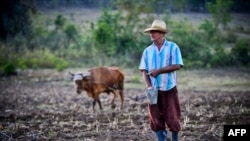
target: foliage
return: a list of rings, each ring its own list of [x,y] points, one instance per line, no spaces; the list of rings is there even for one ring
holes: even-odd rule
[[[62,15],[58,14],[54,19],[46,16],[38,12],[28,12],[27,23],[29,23],[27,32],[16,30],[11,40],[6,41],[1,47],[1,52],[5,52],[0,57],[0,64],[2,67],[9,62],[15,62],[13,65],[17,68],[25,69],[30,68],[54,68],[61,71],[67,67],[91,67],[100,65],[104,65],[108,66],[113,65],[124,67],[137,68],[144,48],[152,44],[149,36],[142,31],[151,24],[154,19],[161,18],[165,21],[171,30],[171,34],[165,36],[167,40],[176,42],[181,50],[185,66],[185,68],[216,67],[230,66],[236,62],[242,65],[249,63],[245,58],[249,56],[247,52],[249,44],[242,41],[238,41],[238,36],[228,28],[226,32],[221,32],[223,29],[218,28],[219,24],[225,26],[230,20],[228,10],[230,9],[232,1],[216,0],[216,3],[208,2],[207,6],[212,16],[212,21],[206,19],[200,24],[198,29],[194,29],[187,19],[179,21],[173,21],[171,17],[171,10],[176,8],[168,8],[168,10],[162,11],[162,7],[166,6],[166,1],[161,1],[151,0],[146,2],[142,0],[130,1],[115,0],[113,5],[109,6],[120,10],[103,9],[101,14],[97,21],[90,22],[90,29],[84,27],[84,32],[81,32],[82,24],[78,25]],[[228,44],[233,45],[238,42],[232,50],[223,46]],[[179,5],[179,9],[184,9],[181,5],[186,5],[187,1],[181,1]],[[170,5],[176,2],[168,0]],[[246,32],[244,29],[240,28],[241,30]]]
[[[47,42],[47,46],[51,46],[53,50],[64,49],[69,48],[71,44],[73,44],[77,46],[81,46],[79,44],[79,31],[77,26],[61,15],[59,14],[55,20],[54,23],[55,28],[49,32],[48,36],[46,40]],[[63,54],[59,54],[59,56],[63,57]]]
[[[60,30],[61,29],[62,30],[65,24],[66,19],[60,14],[58,15],[57,16],[54,22],[54,23],[56,27],[56,30]]]
[[[239,65],[250,66],[250,44],[249,40],[240,40],[238,41],[237,41],[235,45],[232,49],[232,53],[234,65],[241,66]]]
[[[23,35],[28,37],[31,31],[31,24],[30,13],[35,13],[36,11],[36,9],[34,0],[28,0],[24,1],[20,0],[3,0],[1,1],[0,20],[1,18],[0,27],[1,31],[0,38],[1,39],[5,41],[10,40],[16,35],[21,33]]]
[[[77,38],[78,34],[77,27],[72,23],[70,23],[66,25],[64,29],[64,32],[68,40],[68,45],[69,47],[70,42],[74,40],[76,41],[74,42],[77,42]]]
[[[142,46],[141,42],[145,42],[144,41],[141,35],[143,22],[139,23],[136,21],[140,20],[139,16],[142,12],[135,6],[129,13],[123,16],[120,11],[116,12],[109,11],[106,9],[103,10],[102,14],[94,27],[92,23],[93,32],[94,46],[98,51],[98,53],[101,57],[99,63],[102,65],[107,64],[107,60],[109,60],[110,64],[116,65],[127,66],[132,66],[137,65],[134,59],[138,60],[138,56],[141,56],[142,49],[137,49],[146,45],[145,44]],[[131,6],[128,1],[127,5],[121,5],[125,8]],[[116,58],[113,57],[116,56]]]
[[[171,33],[171,37],[170,35],[169,40],[171,40],[175,42],[180,48],[182,53],[182,57],[185,59],[184,63],[186,68],[193,67],[204,67],[209,61],[210,56],[211,58],[211,53],[208,45],[207,45],[203,42],[202,41],[199,34],[195,33],[194,29],[192,29],[192,26],[188,24],[188,22],[184,20],[177,23],[175,22],[172,23],[172,29],[174,29]],[[202,57],[202,61],[201,59]],[[187,62],[187,66],[186,64]]]
[[[201,23],[201,25],[199,27],[201,33],[199,33],[203,36],[199,36],[203,39],[201,40],[207,40],[207,42],[213,42],[217,40],[219,36],[218,34],[219,31],[212,22],[206,19]]]
[[[4,43],[0,42],[0,53],[1,51],[0,56],[0,66],[4,65],[7,61],[8,60],[5,54],[6,54],[5,51],[5,47]]]
[[[206,60],[206,64],[204,64],[205,66],[210,68],[211,66],[214,67],[220,67],[229,66],[231,63],[230,54],[225,51],[226,49],[222,45],[226,43],[229,43],[236,40],[236,38],[229,34],[226,35],[228,36],[227,38],[222,36],[220,29],[219,31],[218,29],[214,23],[206,19],[201,23],[201,24],[199,27],[200,32],[196,33],[198,34],[197,39],[199,39],[203,44],[207,44],[209,48],[206,49],[206,52],[203,53],[209,54],[206,58],[202,57],[201,58],[204,62],[204,58]]]
[[[236,43],[238,39],[238,37],[235,32],[230,31],[225,35],[223,36],[225,36],[224,39],[227,43]]]
[[[3,66],[3,73],[6,75],[13,75],[17,73],[16,70],[16,68],[13,62],[9,62]]]
[[[115,36],[116,28],[117,30],[120,29],[116,27],[118,26],[118,21],[119,13],[117,13],[113,15],[104,10],[104,11],[101,16],[97,23],[97,28],[93,30],[93,37],[95,45],[98,51],[98,55],[99,53],[101,58],[100,63],[102,65],[104,65],[107,57],[110,56],[114,55],[115,51]]]
[[[112,5],[113,2],[122,2],[131,3],[135,5],[139,3],[143,3],[145,6],[140,9],[142,10],[150,7],[154,9],[154,13],[162,13],[164,9],[168,9],[173,12],[207,12],[206,7],[207,6],[205,6],[207,2],[213,2],[216,0],[163,0],[35,0],[37,6],[45,8],[54,8],[70,6],[71,7],[78,7],[97,8],[95,9],[102,8],[106,8],[111,7],[112,9],[116,9],[117,7]],[[245,13],[250,12],[250,5],[248,0],[233,0],[234,4],[231,10],[232,12],[241,13]],[[157,6],[158,8],[155,7]]]
[[[208,10],[211,15],[212,13],[212,18],[216,28],[217,28],[221,23],[224,29],[227,25],[227,24],[231,19],[231,14],[230,16],[229,12],[233,4],[233,1],[231,0],[216,0],[216,2],[215,3],[209,2],[206,4]]]
[[[231,62],[230,58],[230,54],[226,53],[224,48],[220,46],[216,46],[215,48],[214,46],[214,52],[211,57],[209,61],[210,65],[214,67],[222,67],[229,66]]]
[[[26,51],[21,54],[23,55],[16,55],[15,60],[17,60],[18,64],[15,64],[22,69],[33,68],[33,69],[42,68],[54,68],[60,71],[68,67],[68,65],[67,61],[62,58],[59,58],[56,56],[50,51],[46,49],[44,50],[35,50],[34,52]]]

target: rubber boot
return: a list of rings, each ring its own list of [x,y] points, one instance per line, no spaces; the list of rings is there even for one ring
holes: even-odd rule
[[[167,131],[163,130],[160,130],[156,131],[156,136],[157,134],[158,141],[168,141],[166,140],[167,136]]]
[[[172,134],[172,141],[178,141],[178,132],[173,131]]]

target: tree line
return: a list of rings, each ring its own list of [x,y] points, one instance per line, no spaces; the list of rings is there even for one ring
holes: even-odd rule
[[[142,31],[157,17],[157,14],[153,14],[159,7],[158,1],[150,0],[146,3],[140,0],[135,3],[134,1],[114,0],[111,6],[103,9],[101,14],[97,21],[91,21],[87,23],[89,27],[84,27],[84,31],[81,30],[82,26],[67,18],[62,15],[58,14],[55,19],[51,19],[40,13],[36,6],[36,1],[32,0],[3,0],[0,16],[1,21],[0,26],[1,30],[0,39],[0,51],[2,52],[0,56],[0,71],[5,72],[14,72],[17,68],[21,69],[38,68],[55,68],[59,71],[69,67],[89,67],[103,65],[110,66],[114,65],[124,67],[137,68],[143,49],[147,46],[151,44],[149,37],[144,35]],[[245,33],[249,33],[249,31],[243,27],[237,27],[237,29],[230,28],[228,24],[231,20],[230,10],[235,2],[231,0],[217,0],[206,3],[206,8],[211,15],[211,20],[205,20],[200,24],[198,29],[194,29],[185,19],[179,22],[175,22],[171,17],[171,10],[169,9],[160,12],[167,24],[174,31],[168,36],[169,40],[173,40],[180,46],[184,60],[185,68],[203,68],[239,66],[250,66],[249,41],[238,37],[235,30]],[[229,49],[225,47],[225,43],[233,45]],[[126,15],[123,11],[127,11]]]
[[[156,12],[163,12],[162,8],[163,9],[168,9],[172,12],[208,12],[206,5],[206,4],[210,2],[215,4],[216,0],[177,0],[179,1],[173,0],[153,0],[157,7]],[[115,5],[112,4],[120,1],[118,0],[34,0],[37,6],[40,7],[49,7],[70,6],[74,6],[92,8],[98,8],[109,7],[110,5],[114,6],[111,8],[119,8]],[[229,8],[230,12],[243,13],[249,13],[250,11],[250,2],[247,0],[233,0],[233,4],[234,3],[230,9]],[[123,0],[124,3],[129,2],[138,3],[147,3],[150,1],[146,0]]]

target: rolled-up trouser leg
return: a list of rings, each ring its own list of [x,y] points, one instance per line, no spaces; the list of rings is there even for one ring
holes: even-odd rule
[[[149,103],[148,108],[149,116],[150,126],[153,131],[163,130],[167,129],[165,128],[165,124],[164,115],[163,117],[159,110],[158,105],[154,104],[155,105],[150,105]]]
[[[159,91],[158,100],[158,106],[159,110],[162,115],[164,120],[168,127],[170,131],[174,131],[177,132],[181,130],[180,124],[180,120],[181,112],[179,101],[177,88],[175,87],[168,91]]]
[[[164,130],[166,129],[165,125],[166,123],[171,132],[172,131],[178,132],[181,129],[180,124],[180,119],[181,113],[179,101],[178,96],[178,92],[175,86],[174,88],[168,91],[159,91],[158,99],[158,103],[156,104],[150,105],[149,103],[148,108],[149,118],[151,129],[154,131],[160,130]]]

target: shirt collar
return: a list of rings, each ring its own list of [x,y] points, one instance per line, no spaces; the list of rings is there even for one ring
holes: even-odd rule
[[[168,41],[165,39],[164,38],[164,42],[160,50],[159,52],[156,45],[155,44],[154,42],[153,44],[154,46],[156,50],[157,50],[160,54],[163,49],[164,48],[168,46]]]

